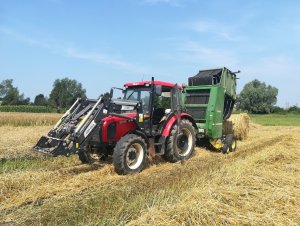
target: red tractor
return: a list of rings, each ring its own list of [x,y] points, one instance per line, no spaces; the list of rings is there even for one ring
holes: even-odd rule
[[[115,88],[111,89],[110,95],[104,95],[97,100],[85,99],[78,99],[48,134],[48,136],[43,136],[34,148],[37,151],[52,156],[78,154],[80,160],[84,163],[91,163],[107,157],[112,156],[114,166],[117,173],[122,175],[139,172],[144,168],[149,155],[153,157],[159,155],[171,162],[175,162],[187,159],[191,156],[194,150],[196,135],[195,131],[196,125],[193,119],[189,114],[182,112],[182,106],[181,87],[175,84],[153,80],[124,84],[125,89],[121,89],[124,95],[123,98],[113,99],[113,92]]]

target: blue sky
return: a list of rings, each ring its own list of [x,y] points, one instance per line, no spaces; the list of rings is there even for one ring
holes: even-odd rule
[[[300,1],[254,0],[250,1],[234,0],[221,1],[179,0],[74,0],[0,0],[0,81],[10,78],[14,79],[14,83],[24,94],[32,99],[39,93],[49,94],[55,79],[67,77],[78,80],[86,88],[88,97],[93,98],[106,91],[112,86],[120,86],[129,81],[148,80],[154,75],[156,79],[180,83],[187,82],[188,77],[196,74],[197,70],[225,66],[234,71],[241,70],[237,89],[241,90],[244,84],[256,78],[269,84],[279,88],[278,105],[285,107],[289,105],[300,104]]]

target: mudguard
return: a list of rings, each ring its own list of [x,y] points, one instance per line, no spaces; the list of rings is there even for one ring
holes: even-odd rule
[[[173,126],[177,121],[176,115],[173,115],[168,121],[166,124],[164,130],[163,128],[162,136],[167,137],[170,135],[171,130]],[[181,119],[186,119],[190,120],[195,128],[196,128],[196,124],[192,116],[186,113],[181,113]]]

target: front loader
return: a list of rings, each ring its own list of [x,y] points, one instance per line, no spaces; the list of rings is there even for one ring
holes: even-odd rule
[[[194,149],[196,134],[196,124],[193,119],[192,116],[182,111],[182,103],[181,88],[176,84],[158,81],[155,81],[153,77],[151,81],[147,81],[130,83],[125,83],[123,91],[124,97],[120,99],[113,99],[113,88],[110,95],[101,97],[97,100],[85,99],[78,99],[64,115],[55,126],[46,136],[41,137],[34,149],[36,151],[54,157],[61,155],[68,156],[74,154],[78,154],[80,160],[84,163],[91,163],[95,161],[104,160],[111,155],[115,169],[118,174],[127,174],[139,172],[145,167],[148,155],[153,157],[159,155],[171,162],[174,162],[187,159],[192,156]]]

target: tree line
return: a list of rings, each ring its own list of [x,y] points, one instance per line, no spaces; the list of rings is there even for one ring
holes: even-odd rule
[[[23,105],[44,106],[54,108],[58,112],[60,112],[72,105],[77,98],[86,98],[86,89],[83,88],[81,82],[67,78],[57,79],[53,82],[53,87],[48,98],[43,94],[36,95],[33,102],[30,102],[30,98],[25,98],[24,94],[20,94],[18,88],[13,85],[13,80],[9,79],[3,80],[0,85],[0,102],[2,106]],[[236,110],[245,111],[249,113],[259,114],[280,113],[292,112],[295,113],[300,113],[300,108],[295,105],[287,109],[276,106],[277,100],[278,90],[277,88],[255,79],[245,85],[243,89],[237,97],[236,106]]]
[[[77,98],[86,98],[86,90],[83,88],[81,83],[68,78],[56,79],[53,84],[53,87],[50,93],[49,98],[43,94],[37,94],[32,103],[29,98],[25,98],[24,94],[20,94],[19,89],[13,85],[13,80],[9,79],[3,80],[0,85],[0,100],[2,106],[19,105],[26,105],[45,106],[49,107],[56,108],[59,113],[64,109],[65,109],[72,105]]]

